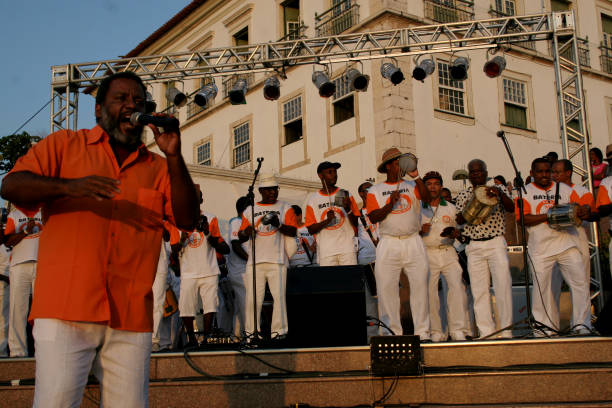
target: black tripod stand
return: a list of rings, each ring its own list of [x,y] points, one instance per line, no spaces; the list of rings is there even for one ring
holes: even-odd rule
[[[529,285],[528,258],[526,236],[526,232],[523,208],[523,191],[526,193],[524,182],[515,162],[511,149],[509,145],[504,131],[501,130],[497,132],[497,136],[502,139],[503,143],[515,172],[514,184],[517,189],[519,198],[517,202],[520,213],[521,241],[523,256],[523,273],[525,285],[525,293],[527,312],[527,316],[523,319],[481,338],[484,339],[491,338],[504,331],[517,327],[526,325],[533,334],[537,331],[544,332],[554,332],[555,330],[537,321],[533,316],[531,302],[531,295]]]

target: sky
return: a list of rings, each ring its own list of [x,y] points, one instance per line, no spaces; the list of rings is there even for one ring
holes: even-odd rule
[[[0,81],[0,136],[12,134],[29,118],[50,100],[51,66],[111,59],[126,54],[188,4],[190,0],[53,0],[0,0],[0,48],[2,57]],[[95,126],[93,97],[80,93],[78,128],[89,128]],[[22,129],[33,135],[46,136],[50,130],[50,108],[48,106]]]

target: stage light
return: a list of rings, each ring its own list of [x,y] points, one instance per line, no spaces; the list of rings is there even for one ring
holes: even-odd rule
[[[335,93],[336,87],[334,83],[330,81],[328,76],[325,72],[321,71],[314,71],[312,75],[312,81],[319,91],[319,95],[322,97],[327,98],[331,96]]]
[[[237,80],[228,94],[230,101],[231,105],[246,104],[246,100],[245,96],[248,88],[248,85],[246,79],[241,78]]]
[[[401,70],[392,63],[383,63],[381,66],[381,75],[385,78],[389,80],[395,85],[399,84],[404,80],[404,76]]]
[[[425,59],[418,64],[414,69],[412,75],[413,78],[422,82],[424,82],[424,80],[427,76],[432,74],[435,70],[435,62],[431,59]]]
[[[217,85],[213,82],[203,86],[194,97],[194,103],[203,108],[204,109],[208,108],[213,102],[217,95],[218,91]]]
[[[156,111],[157,104],[156,103],[153,99],[152,95],[151,93],[147,91],[146,93],[145,106],[145,113],[151,113]]]
[[[172,86],[166,90],[166,94],[165,95],[167,100],[178,108],[182,107],[186,104],[187,100],[187,96],[176,88]]]
[[[502,56],[497,56],[487,61],[484,65],[483,70],[489,78],[493,78],[497,77],[502,73],[506,66],[506,59]]]
[[[279,99],[280,95],[280,83],[277,77],[270,77],[265,80],[263,89],[264,99],[273,101]]]
[[[363,74],[358,70],[354,68],[351,68],[346,71],[346,76],[352,88],[358,91],[362,92],[366,91],[369,84],[369,77]]]
[[[452,63],[450,69],[450,75],[452,80],[461,81],[467,79],[468,75],[469,62],[467,58],[463,57],[457,57]]]

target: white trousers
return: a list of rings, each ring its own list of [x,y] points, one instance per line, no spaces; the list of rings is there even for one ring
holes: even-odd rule
[[[468,327],[466,319],[467,315],[467,301],[466,290],[462,280],[462,269],[458,262],[457,252],[450,246],[445,248],[427,248],[430,275],[429,280],[429,311],[431,326],[431,333],[433,341],[440,341],[446,338],[442,330],[441,314],[445,314],[447,318],[449,328],[449,332],[452,338],[456,340],[464,340],[466,331]],[[440,278],[440,273],[444,276],[448,289],[446,302],[447,310],[441,310],[438,289],[438,285]]]
[[[218,315],[218,319],[229,320],[227,324],[230,330],[234,335],[239,336],[243,335],[245,330],[245,308],[246,296],[245,275],[244,269],[239,273],[235,273],[231,271],[227,275],[234,294],[234,301],[230,308],[230,312],[225,317],[225,310],[223,313],[219,312]]]
[[[10,287],[10,303],[8,341],[11,357],[22,357],[28,355],[27,344],[27,316],[29,308],[29,304],[30,294],[33,293],[37,262],[25,262],[9,267]]]
[[[9,316],[10,300],[9,286],[6,282],[0,281],[0,357],[4,357],[8,356],[8,348],[7,350],[8,340]]]
[[[162,251],[155,278],[152,286],[153,296],[153,327],[152,340],[153,344],[160,344],[160,327],[163,317],[164,310],[163,309],[167,287],[168,264],[165,261],[165,251]]]
[[[466,248],[466,253],[468,261],[468,270],[472,295],[474,300],[474,310],[477,327],[481,338],[496,331],[496,326],[492,316],[490,286],[492,280],[498,313],[498,322],[501,328],[512,325],[512,285],[506,241],[502,235],[487,241],[470,241]],[[501,337],[508,338],[512,337],[511,329],[501,333]]]
[[[34,332],[36,351],[36,370],[34,407],[57,408],[77,407],[81,405],[84,390],[91,369],[100,382],[101,392],[101,406],[131,408],[148,407],[149,364],[151,349],[151,333],[116,330],[100,324],[64,321],[55,319],[35,319]]]
[[[578,248],[572,247],[558,254],[549,256],[541,256],[531,255],[533,266],[532,270],[533,278],[532,301],[532,310],[534,318],[539,322],[554,329],[559,331],[559,309],[555,302],[551,286],[551,279],[554,265],[558,265],[559,270],[570,289],[572,304],[572,322],[577,325],[584,325],[583,330],[591,327],[590,297],[589,284],[584,272],[584,260]],[[552,319],[556,318],[556,322]]]
[[[258,325],[258,330],[261,331],[261,310],[265,293],[265,286],[267,282],[274,301],[271,328],[272,338],[276,335],[285,335],[288,330],[287,312],[286,303],[286,289],[287,269],[285,265],[272,263],[258,263],[256,266],[256,310]],[[254,333],[253,298],[253,274],[251,265],[247,265],[245,271],[244,277],[246,295],[245,304],[245,329],[247,333]]]
[[[328,256],[319,258],[319,266],[329,266],[352,265],[357,265],[357,254],[354,252],[348,252],[350,253],[345,253]]]
[[[423,340],[430,339],[430,323],[428,309],[428,265],[426,251],[421,237],[416,233],[408,237],[401,239],[387,236],[383,236],[379,242],[376,251],[375,277],[377,286],[379,319],[383,322],[397,335],[403,334],[400,317],[399,281],[402,272],[406,274],[410,287],[410,304],[414,329],[414,334],[419,336]],[[383,334],[390,334],[388,330],[383,328]]]

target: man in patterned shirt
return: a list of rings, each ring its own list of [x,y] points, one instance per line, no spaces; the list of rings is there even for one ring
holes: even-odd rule
[[[500,199],[488,218],[478,225],[467,224],[462,212],[472,200],[475,187],[486,184],[488,174],[485,162],[479,159],[474,159],[468,163],[469,179],[472,185],[459,193],[456,200],[457,216],[457,223],[465,225],[463,234],[471,239],[466,248],[466,254],[468,258],[468,268],[476,322],[481,338],[489,335],[495,331],[496,327],[491,314],[491,304],[489,287],[492,278],[499,318],[500,328],[512,325],[512,285],[506,241],[504,237],[505,231],[504,211],[509,212],[514,212],[514,204],[505,186],[496,186],[488,187],[487,193]],[[512,338],[511,330],[505,330],[500,334],[504,338]]]

